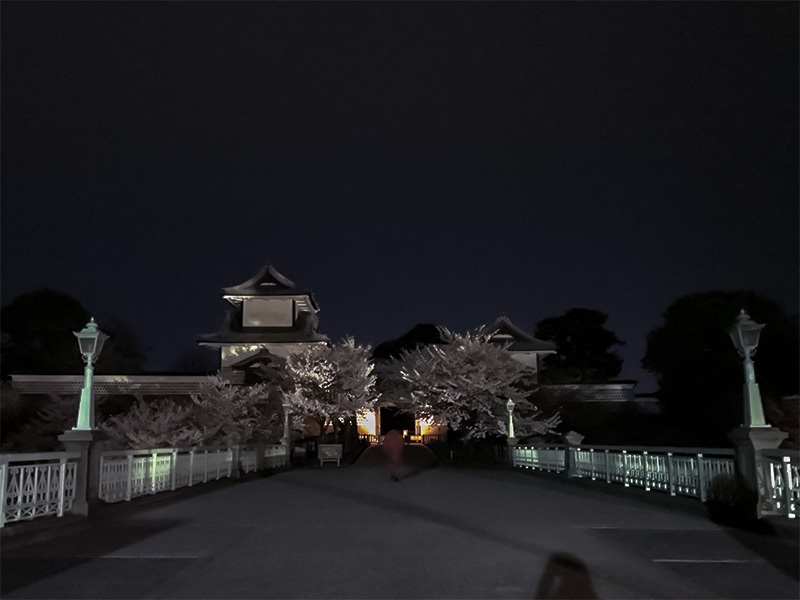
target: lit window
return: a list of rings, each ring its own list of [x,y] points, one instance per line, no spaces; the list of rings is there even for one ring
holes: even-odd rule
[[[252,298],[244,300],[243,307],[243,326],[248,327],[291,327],[294,323],[294,311],[293,300],[289,298]]]

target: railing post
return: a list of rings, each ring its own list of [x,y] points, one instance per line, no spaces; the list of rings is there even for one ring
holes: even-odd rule
[[[157,452],[153,452],[151,456],[150,472],[151,476],[150,492],[154,494],[156,491],[156,478],[157,456]]]
[[[54,465],[47,465],[46,487],[45,500],[48,504],[51,500],[52,477],[52,473]]]
[[[623,464],[623,479],[625,487],[630,487],[629,478],[629,462],[628,458],[627,450],[622,450]]]
[[[209,454],[207,449],[204,452],[205,457],[204,462],[204,469],[203,482],[206,483],[208,479],[208,458]]]
[[[102,500],[107,500],[107,493],[103,486],[103,482],[104,478],[103,475],[105,468],[105,456],[101,455],[99,461],[99,467],[100,473],[99,482],[98,497]]]
[[[674,466],[673,456],[673,452],[668,452],[668,479],[670,495],[675,497],[676,493],[676,478]]]
[[[651,491],[650,478],[650,472],[648,466],[648,451],[643,451],[643,459],[642,457],[643,462],[644,480],[644,486],[646,491]]]
[[[596,480],[596,472],[595,453],[593,448],[590,448],[589,451],[591,471],[591,478],[593,481]]]
[[[59,483],[58,504],[57,515],[60,517],[64,515],[65,505],[65,485],[67,461],[67,458],[61,458],[59,462]],[[3,510],[5,506],[5,499],[3,493]]]
[[[796,518],[795,509],[793,502],[793,486],[794,482],[792,477],[791,468],[791,460],[789,456],[784,456],[782,464],[782,473],[784,481],[783,489],[784,491],[784,498],[785,514],[790,518]]]
[[[703,454],[699,453],[697,454],[698,474],[699,496],[702,502],[706,502],[706,487],[705,483],[706,477],[705,471],[703,463]]]
[[[611,482],[611,471],[609,463],[609,450],[605,449],[604,452],[606,478],[606,482],[609,483]]]
[[[132,454],[128,454],[126,458],[127,458],[126,486],[126,501],[130,501],[132,497],[132,486],[134,458]]]
[[[34,511],[38,511],[38,502],[39,480],[39,470],[37,467],[33,467],[33,495]]]
[[[195,449],[194,447],[190,450],[189,457],[189,484],[188,482],[189,487],[193,486],[194,474],[194,467]]]
[[[7,480],[9,472],[9,466],[7,462],[3,461],[0,465],[0,528],[4,527],[5,523],[5,514],[7,502],[6,498],[7,486]]]
[[[5,523],[5,516],[7,501],[6,497],[7,489],[7,480],[9,473],[9,467],[8,463],[4,461],[0,466],[0,528],[4,527]]]
[[[177,463],[178,449],[173,447],[171,458],[171,489],[173,492],[176,488],[177,468]]]

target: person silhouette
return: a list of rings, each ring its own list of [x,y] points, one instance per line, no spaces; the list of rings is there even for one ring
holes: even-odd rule
[[[388,432],[384,438],[382,446],[391,479],[396,482],[400,480],[400,474],[403,464],[404,439],[400,431],[393,429]]]

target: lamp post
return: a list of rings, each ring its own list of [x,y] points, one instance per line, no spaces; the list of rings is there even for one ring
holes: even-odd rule
[[[506,404],[507,411],[509,416],[508,439],[508,445],[516,445],[516,440],[514,432],[513,416],[513,412],[515,404],[512,399],[509,398]]]
[[[745,382],[743,387],[744,409],[744,424],[736,428],[728,434],[735,447],[735,468],[740,491],[737,509],[741,510],[741,515],[747,518],[761,518],[766,515],[777,514],[771,485],[769,481],[767,461],[762,454],[763,450],[778,448],[788,434],[766,424],[759,388],[756,382],[752,357],[757,349],[760,333],[765,324],[756,324],[743,309],[741,310],[734,323],[727,331],[743,360]]]
[[[77,338],[81,354],[86,365],[84,373],[84,383],[81,393],[81,397],[77,423],[73,430],[95,430],[95,410],[92,383],[93,383],[93,366],[100,354],[103,346],[109,336],[101,331],[92,317],[82,331],[73,333]]]
[[[729,328],[728,332],[739,354],[743,357],[744,375],[745,382],[743,387],[744,409],[744,427],[767,427],[764,415],[759,387],[756,381],[752,357],[756,352],[761,331],[765,325],[755,323],[742,308],[733,326]]]
[[[72,509],[73,513],[88,516],[91,504],[97,503],[99,496],[100,467],[99,444],[107,436],[95,428],[95,409],[92,385],[93,379],[93,366],[109,336],[100,331],[93,317],[82,331],[74,333],[78,340],[79,348],[85,363],[84,380],[76,426],[60,435],[58,439],[63,443],[66,451],[80,453],[80,458],[76,469],[75,496]]]

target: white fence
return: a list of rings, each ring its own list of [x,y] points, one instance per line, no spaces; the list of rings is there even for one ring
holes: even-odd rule
[[[415,434],[411,434],[407,437],[411,443],[416,443],[429,444],[435,442],[446,442],[446,434],[425,434],[419,435]],[[381,444],[383,440],[384,436],[380,435],[360,433],[358,438],[361,440],[367,441],[372,444]]]
[[[728,449],[597,446],[579,446],[552,445],[540,447],[524,446],[511,447],[512,466],[560,473],[566,471],[573,477],[581,477],[643,488],[648,491],[655,489],[677,495],[696,497],[705,502],[716,481],[735,477],[734,450]],[[800,455],[797,451],[762,451],[759,473],[759,491],[762,514],[783,515],[795,519],[800,505],[800,476],[798,470]]]
[[[77,463],[81,453],[52,452],[50,453],[6,454],[0,455],[0,494],[3,504],[0,514],[0,528],[11,522],[34,519],[38,517],[53,515],[61,517],[72,508],[76,490]]]
[[[762,503],[762,511],[771,514],[785,515],[791,518],[797,518],[800,507],[800,451],[794,450],[767,450],[761,452],[762,463],[758,473],[759,492]]]
[[[512,460],[513,466],[557,472],[561,472],[565,470],[565,447],[561,446],[533,447],[527,446],[516,446],[512,448]]]
[[[231,476],[235,469],[234,460],[236,460],[239,472],[246,473],[285,466],[287,462],[286,449],[280,445],[244,448],[194,448],[190,449],[168,448],[148,450],[114,451],[102,452],[100,458],[99,498],[107,502],[129,500],[135,497],[186,487]]]

